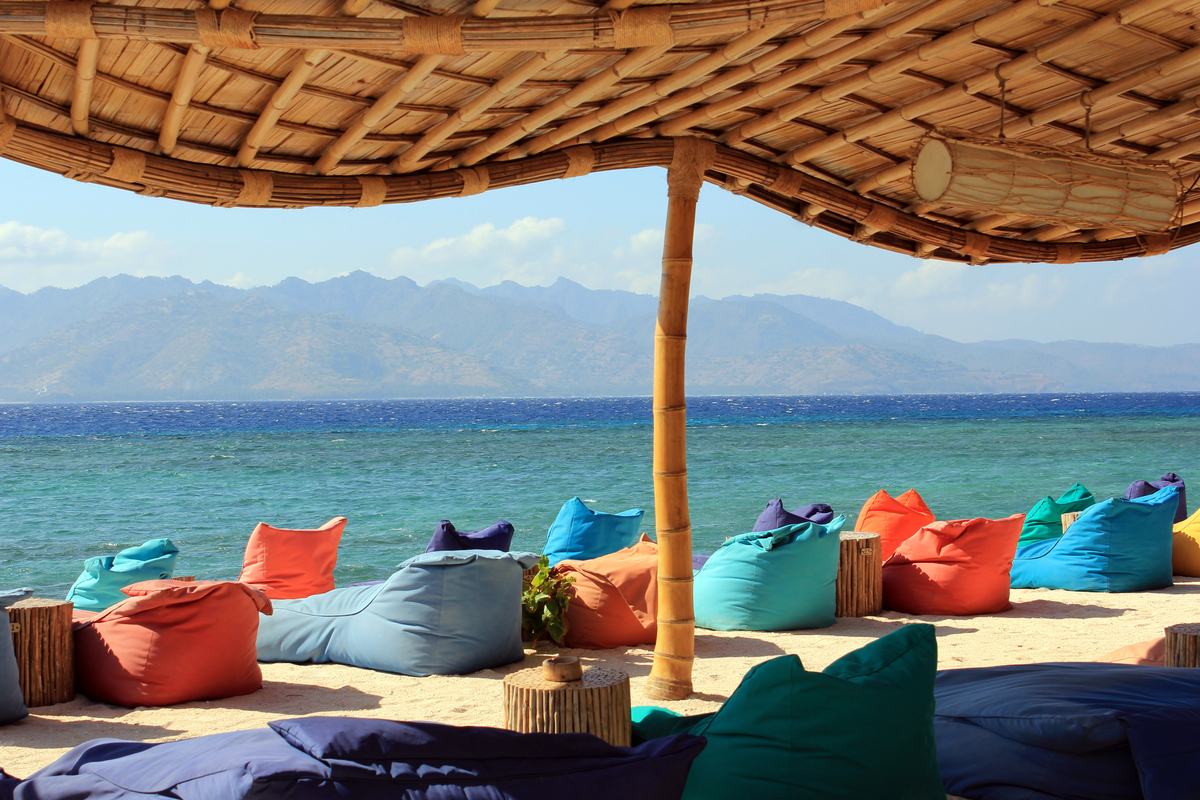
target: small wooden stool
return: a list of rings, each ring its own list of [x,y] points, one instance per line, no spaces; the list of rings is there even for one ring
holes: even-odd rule
[[[26,706],[31,708],[71,701],[75,696],[74,643],[72,625],[73,602],[38,598],[29,598],[17,602],[8,608],[21,688]]]
[[[1195,668],[1200,667],[1200,624],[1196,623],[1174,625],[1165,628],[1166,641],[1165,648],[1164,667],[1188,667]]]
[[[543,679],[541,668],[521,670],[504,677],[505,728],[511,731],[553,733],[583,732],[593,734],[615,746],[631,746],[631,700],[629,676],[622,670],[594,667],[584,672],[581,681],[555,682]]]
[[[882,563],[881,538],[879,534],[852,531],[841,533],[839,564],[836,585],[836,617],[859,617],[877,614],[882,611]]]
[[[1061,524],[1064,532],[1068,529],[1073,522],[1075,522],[1082,512],[1068,512],[1061,514]]]

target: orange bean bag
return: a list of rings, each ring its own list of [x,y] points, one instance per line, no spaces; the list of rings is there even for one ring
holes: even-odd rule
[[[935,521],[935,517],[915,489],[911,489],[894,498],[882,489],[866,501],[854,523],[854,531],[877,533],[881,536],[882,559],[886,561],[900,544],[922,527]]]
[[[1000,520],[982,519],[942,521],[926,525],[899,546],[883,567],[883,604],[886,609],[921,615],[970,615],[996,613],[1009,609],[1010,572],[1025,515],[1019,514]]]
[[[131,598],[98,613],[79,612],[74,618],[77,690],[95,700],[128,707],[165,705],[249,694],[261,688],[262,680],[256,646],[260,613],[271,614],[271,603],[261,591],[238,582],[156,580],[134,584],[121,590]]]
[[[602,649],[654,643],[656,638],[658,548],[656,543],[643,533],[641,540],[633,546],[598,558],[586,560],[562,560],[555,568],[555,573],[573,576],[576,580],[569,590],[571,597],[567,612],[568,625],[564,643],[571,648]]]
[[[1124,646],[1113,651],[1099,659],[1100,662],[1165,667],[1165,636],[1155,639]]]
[[[1200,509],[1189,517],[1173,526],[1172,570],[1173,574],[1185,576],[1200,577]]]
[[[294,530],[277,528],[261,522],[253,530],[245,552],[242,571],[238,580],[261,589],[272,599],[297,599],[327,592],[335,588],[333,574],[337,561],[338,546],[347,521],[346,517],[335,517],[316,530]]]

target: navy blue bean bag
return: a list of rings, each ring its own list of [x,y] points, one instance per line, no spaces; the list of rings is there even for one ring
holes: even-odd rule
[[[754,524],[752,531],[757,532],[771,531],[787,526],[809,522],[813,522],[823,525],[829,524],[836,517],[832,507],[826,504],[809,504],[791,513],[783,508],[782,498],[776,498],[769,502]]]
[[[10,622],[7,607],[18,601],[29,597],[32,593],[31,589],[0,590],[0,725],[5,725],[25,718],[28,714],[19,682],[18,666],[15,655],[10,629]]]
[[[437,527],[425,552],[433,552],[474,549],[508,551],[514,535],[513,524],[501,519],[491,526],[474,532],[458,532],[450,520],[442,520]]]
[[[218,734],[159,744],[103,739],[85,743],[23,781],[0,776],[0,798],[22,800],[145,800],[148,796],[200,800],[454,800],[679,800],[692,762],[706,744],[702,737],[687,735],[667,737],[632,748],[612,746],[588,734],[520,734],[501,729],[330,717],[309,717],[269,723],[269,728]]]
[[[520,661],[524,656],[521,640],[522,571],[537,564],[537,555],[483,550],[460,550],[422,554],[402,563],[391,577],[379,584],[346,587],[299,600],[275,602],[272,616],[261,615],[257,644],[259,662],[336,663],[415,676],[435,674],[463,674]]]
[[[1186,489],[1184,480],[1173,472],[1168,472],[1156,481],[1136,480],[1128,487],[1125,495],[1125,499],[1133,499],[1153,494],[1161,489],[1171,485],[1179,491],[1179,502],[1174,519],[1175,523],[1181,522],[1188,517],[1186,498]]]
[[[1057,663],[950,670],[939,672],[935,685],[938,764],[947,792],[974,800],[1189,800],[1200,796],[1200,670],[1099,663]]]

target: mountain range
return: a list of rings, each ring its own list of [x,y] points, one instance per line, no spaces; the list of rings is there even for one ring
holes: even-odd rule
[[[0,401],[205,400],[491,396],[644,395],[651,390],[656,297],[621,291],[588,289],[564,278],[547,287],[526,287],[509,281],[483,289],[454,279],[421,286],[405,277],[388,280],[360,271],[316,284],[291,277],[274,286],[246,290],[180,278],[107,277],[73,289],[45,288],[27,295],[0,287]],[[1158,347],[1066,341],[1045,344],[1023,340],[962,343],[898,325],[850,303],[808,296],[760,295],[693,299],[690,309],[687,382],[691,394],[948,393],[952,392],[1200,391],[1200,344]]]

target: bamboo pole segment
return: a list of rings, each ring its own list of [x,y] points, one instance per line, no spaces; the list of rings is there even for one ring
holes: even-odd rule
[[[852,531],[841,533],[838,573],[836,581],[836,617],[862,617],[877,614],[882,611],[883,579],[882,574],[882,551],[879,534]]]
[[[90,104],[96,75],[100,43],[98,39],[81,40],[77,59],[70,111],[72,130],[76,135],[86,137],[89,131],[89,122]]]
[[[594,667],[585,671],[580,680],[556,681],[544,679],[542,669],[525,669],[505,676],[503,681],[504,727],[508,730],[525,733],[590,733],[613,745],[627,747],[632,743],[630,676],[622,670]]]
[[[654,441],[653,470],[657,542],[659,546],[657,632],[654,661],[644,693],[654,700],[678,700],[691,694],[694,653],[694,626],[691,530],[687,495],[685,361],[687,320],[696,206],[706,170],[715,162],[715,146],[709,141],[691,138],[677,138],[667,176],[668,196],[654,362]]]
[[[1165,628],[1166,647],[1164,661],[1164,667],[1185,667],[1195,668],[1200,667],[1200,624],[1193,623],[1173,625]]]
[[[29,598],[17,602],[8,608],[21,689],[26,706],[33,708],[67,702],[75,697],[74,647],[72,625],[72,602],[35,598]]]
[[[173,151],[177,142],[183,119],[190,104],[200,75],[211,48],[198,44],[189,46],[162,122],[158,142],[160,152],[169,156]],[[209,0],[208,7],[215,11],[221,11],[229,6],[231,0]]]
[[[1194,96],[1153,112],[1142,114],[1134,119],[1112,127],[1090,133],[1090,145],[1095,146],[1109,143],[1126,136],[1140,133],[1196,111],[1200,108],[1200,96]]]

